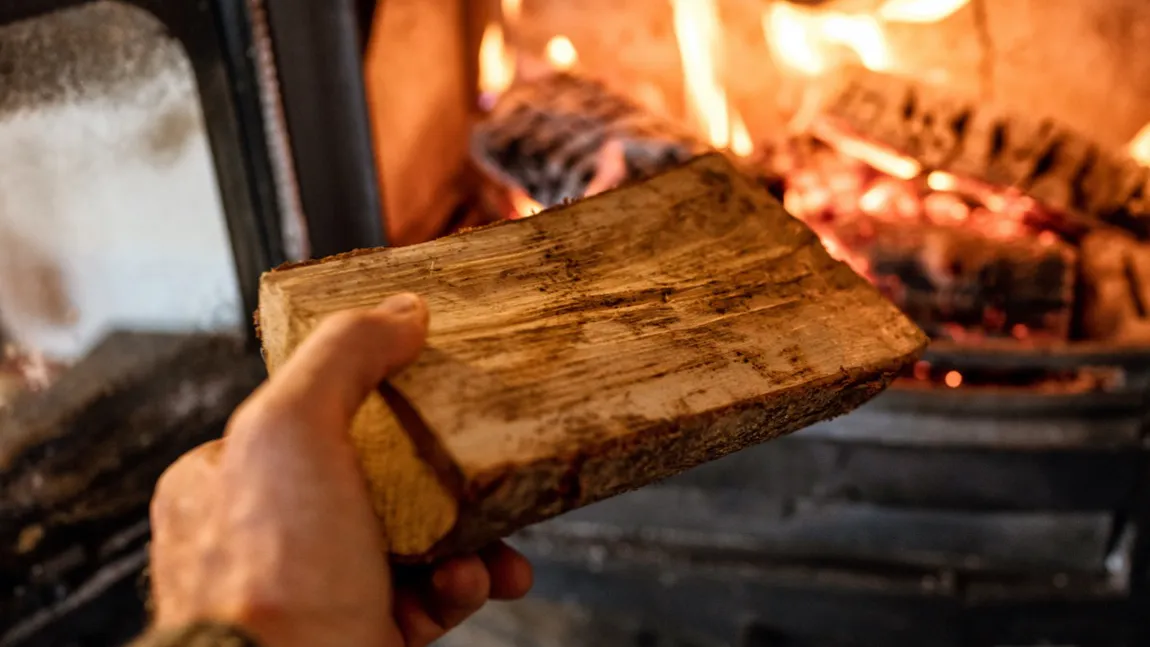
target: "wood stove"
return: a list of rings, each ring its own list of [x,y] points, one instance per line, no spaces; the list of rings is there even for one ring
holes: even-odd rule
[[[232,252],[231,312],[212,337],[129,343],[163,348],[123,375],[120,406],[135,411],[147,376],[221,333],[245,331],[259,272],[282,261],[381,244],[405,245],[587,195],[715,148],[724,149],[936,338],[924,362],[885,395],[854,414],[526,531],[515,540],[540,566],[535,600],[486,612],[454,639],[464,644],[511,644],[872,645],[1143,645],[1137,618],[1146,611],[1148,489],[1145,435],[1150,369],[1146,180],[1139,129],[1150,120],[1150,60],[1138,50],[1139,34],[1150,29],[1150,11],[1134,0],[1025,2],[1018,0],[675,0],[628,3],[495,0],[194,2],[22,0],[0,11],[0,50],[39,23],[38,38],[81,33],[103,48],[130,32],[128,52],[152,51],[175,44],[211,170],[219,249]],[[150,483],[171,453],[218,432],[221,415],[257,376],[249,346],[157,389],[209,384],[222,366],[242,366],[226,394],[177,423],[137,475],[131,503],[101,527],[66,525],[56,553],[14,553],[7,581],[38,592],[15,604],[0,644],[108,644],[93,616],[130,604],[145,528],[138,513]],[[91,532],[82,555],[107,554],[122,566],[114,586],[86,586],[107,571],[71,567],[70,541]],[[34,493],[4,535],[36,544],[27,522],[48,499]],[[33,325],[8,325],[10,337],[33,348],[48,344]],[[76,345],[71,362],[104,364],[89,343]],[[101,452],[137,432],[130,427],[100,444]],[[127,32],[91,30],[111,17]],[[0,317],[30,309],[10,307],[0,291]],[[77,67],[64,65],[46,78],[70,78]],[[30,70],[18,54],[8,75]],[[72,32],[51,31],[51,20],[62,20]]]
[[[0,179],[0,343],[0,483],[0,582],[0,645],[119,645],[141,630],[146,618],[143,600],[149,501],[157,477],[179,454],[220,434],[230,413],[265,375],[250,326],[260,272],[289,259],[383,243],[377,182],[363,92],[361,21],[369,25],[371,4],[276,2],[275,7],[243,2],[20,0],[0,5],[0,135],[6,152]],[[327,94],[321,110],[304,97]]]

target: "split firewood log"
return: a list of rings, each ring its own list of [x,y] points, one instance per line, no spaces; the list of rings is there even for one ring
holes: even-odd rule
[[[878,393],[923,350],[927,338],[868,282],[827,254],[814,234],[722,156],[713,153],[658,176],[528,217],[409,247],[363,251],[272,271],[263,276],[258,321],[269,370],[275,372],[327,314],[374,305],[389,294],[409,290],[426,296],[432,315],[428,347],[418,361],[386,384],[360,411],[351,433],[362,460],[390,552],[400,560],[422,561],[479,547],[524,526],[671,475],[698,464],[847,411]]]

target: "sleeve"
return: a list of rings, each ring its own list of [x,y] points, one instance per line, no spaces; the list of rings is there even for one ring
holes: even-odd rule
[[[209,622],[198,622],[173,630],[148,632],[127,647],[262,647],[255,639],[237,627]]]

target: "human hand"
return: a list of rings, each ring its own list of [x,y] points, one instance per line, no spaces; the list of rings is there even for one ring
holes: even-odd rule
[[[523,596],[531,585],[531,567],[523,557],[504,544],[424,570],[393,572],[382,549],[382,535],[347,430],[361,403],[385,378],[414,360],[422,350],[427,330],[427,309],[415,295],[396,295],[371,310],[336,315],[325,321],[297,350],[289,361],[233,414],[224,438],[201,446],[178,460],[160,479],[152,504],[152,584],[157,628],[165,629],[200,620],[225,622],[248,630],[267,647],[323,646],[424,647],[480,608],[489,599],[513,599]]]

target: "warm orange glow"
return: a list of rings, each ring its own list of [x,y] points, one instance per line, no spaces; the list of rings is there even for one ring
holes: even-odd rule
[[[811,125],[812,134],[835,146],[841,153],[866,163],[877,170],[899,179],[908,180],[915,178],[923,171],[922,167],[916,160],[899,154],[885,147],[851,135],[824,121],[817,121]]]
[[[895,191],[895,187],[889,183],[877,183],[867,190],[858,200],[859,207],[865,212],[871,214],[877,214],[887,209],[894,197]]]
[[[543,205],[536,201],[525,193],[517,189],[509,188],[508,195],[514,212],[509,218],[516,219],[532,216],[538,213],[544,209]]]
[[[584,191],[584,197],[589,197],[618,186],[627,176],[626,146],[622,140],[613,138],[608,141],[599,152],[595,173]]]
[[[1129,154],[1142,165],[1150,166],[1150,122],[1141,129],[1128,146]]]
[[[546,46],[546,53],[548,60],[554,68],[561,70],[568,70],[574,66],[578,60],[578,54],[572,42],[566,36],[558,35],[549,40]]]
[[[671,0],[673,12],[674,26],[683,69],[690,116],[706,135],[711,144],[718,148],[727,148],[731,135],[726,91],[718,77],[718,54],[722,41],[721,24],[715,0]]]
[[[777,60],[800,72],[811,75],[821,74],[827,67],[817,36],[808,26],[806,16],[796,7],[787,3],[774,3],[764,11],[762,18],[763,28],[768,44]]]
[[[486,27],[481,42],[479,52],[479,90],[485,101],[492,101],[510,86],[514,77],[515,69],[515,63],[514,54],[505,46],[503,27],[497,22],[492,22]]]
[[[874,71],[888,70],[891,63],[891,56],[884,32],[878,20],[871,15],[804,9],[785,2],[777,2],[769,5],[762,14],[762,25],[768,45],[779,62],[801,73],[815,75],[825,72],[832,65],[829,56],[838,48],[847,48],[855,54],[863,66]]]
[[[921,380],[929,379],[931,367],[930,363],[924,360],[916,362],[913,369],[914,378]]]
[[[504,21],[510,24],[517,22],[521,14],[522,6],[522,0],[501,0],[501,10]]]
[[[721,79],[723,71],[722,50],[724,39],[716,0],[671,0],[675,31],[684,77],[684,84],[690,118],[714,148],[728,148],[736,155],[746,157],[754,153],[754,142],[740,114],[729,105],[726,90]]]
[[[880,19],[891,22],[928,23],[941,21],[949,17],[968,4],[971,0],[889,0],[877,11]]]
[[[741,117],[737,111],[732,111],[730,124],[731,128],[730,149],[736,155],[742,157],[748,157],[752,155],[754,151],[754,144],[749,132]]]
[[[947,387],[954,388],[958,388],[963,383],[963,375],[957,371],[950,371],[945,374],[944,381]]]
[[[927,177],[927,184],[929,188],[935,191],[949,192],[957,190],[959,183],[958,178],[950,173],[939,171],[933,171]]]

